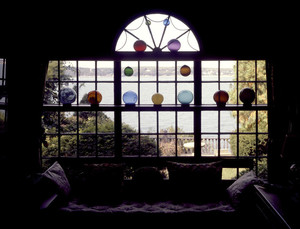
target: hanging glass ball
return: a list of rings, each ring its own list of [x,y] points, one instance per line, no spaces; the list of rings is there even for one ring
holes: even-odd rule
[[[151,22],[148,18],[145,23],[148,27],[149,26],[151,25]]]
[[[88,94],[88,102],[93,105],[98,104],[102,101],[102,95],[99,91],[95,90],[94,91],[90,91]]]
[[[134,72],[132,68],[128,66],[128,67],[125,68],[124,71],[125,76],[129,76],[129,77],[133,75],[133,71]]]
[[[226,104],[229,98],[229,94],[225,91],[224,90],[220,90],[216,92],[215,92],[213,96],[213,98],[217,105],[218,106],[224,107]]]
[[[163,23],[166,27],[167,26],[170,24],[170,20],[167,18],[168,19],[164,19]]]
[[[137,101],[138,98],[136,93],[132,91],[128,91],[124,93],[123,96],[123,100],[126,105],[134,105]]]
[[[155,93],[154,95],[153,93],[152,100],[153,104],[154,102],[154,105],[161,105],[164,99],[163,95],[159,93]]]
[[[60,91],[59,96],[60,102],[63,104],[69,104],[73,103],[76,99],[77,94],[74,89],[70,88],[62,88]]]
[[[134,44],[134,48],[136,52],[143,52],[145,51],[147,46],[145,42],[142,40],[137,40]]]
[[[181,45],[181,44],[177,39],[173,39],[169,41],[167,45],[168,49],[172,52],[176,52],[180,49]]]
[[[190,75],[191,71],[190,67],[186,65],[184,65],[180,68],[180,72],[182,76],[186,76],[185,77]]]
[[[244,106],[251,106],[251,104],[255,99],[255,93],[253,89],[251,88],[245,88],[240,91],[239,96],[240,100],[244,103]]]
[[[183,90],[179,92],[178,95],[178,101],[182,104],[190,104],[193,100],[193,93],[191,91],[187,90]]]

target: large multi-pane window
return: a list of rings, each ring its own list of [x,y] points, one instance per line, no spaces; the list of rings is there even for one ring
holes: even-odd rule
[[[116,44],[116,56],[110,59],[84,60],[50,60],[45,85],[43,123],[45,130],[42,152],[42,159],[57,157],[92,158],[189,158],[223,158],[235,160],[246,158],[253,159],[257,172],[266,173],[266,147],[268,136],[268,81],[266,60],[226,60],[222,59],[208,60],[200,56],[200,49],[193,31],[181,21],[170,15],[157,14],[142,16],[128,25],[121,34]],[[251,88],[255,93],[255,98],[251,105],[244,106],[238,95],[243,88]],[[61,103],[59,96],[63,88],[74,89],[76,97],[70,106]],[[225,106],[217,106],[213,98],[215,93],[220,90],[226,91],[230,97]],[[88,101],[88,93],[95,90],[101,93],[102,99],[99,105],[91,105]],[[122,98],[129,91],[136,95],[137,99],[134,105],[128,105]],[[154,105],[151,97],[159,92],[163,97],[162,105]],[[229,179],[235,176],[242,168],[228,168],[226,172]],[[181,91],[188,91],[188,96],[193,95],[187,104],[183,104]],[[145,40],[138,47],[135,42]]]

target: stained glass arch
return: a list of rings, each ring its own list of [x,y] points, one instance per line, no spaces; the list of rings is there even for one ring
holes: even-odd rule
[[[191,28],[187,24],[175,17],[169,14],[155,13],[150,14],[146,14],[138,17],[127,25],[120,34],[117,40],[115,47],[115,52],[200,52],[200,46],[197,38]]]

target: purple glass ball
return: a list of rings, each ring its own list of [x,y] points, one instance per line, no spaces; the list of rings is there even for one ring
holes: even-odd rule
[[[168,49],[172,52],[176,52],[180,49],[181,45],[181,44],[177,39],[173,39],[169,41],[167,45]]]

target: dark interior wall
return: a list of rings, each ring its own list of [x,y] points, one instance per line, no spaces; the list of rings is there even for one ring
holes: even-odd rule
[[[98,58],[111,55],[113,50],[112,45],[121,28],[141,13],[149,12],[153,9],[159,12],[169,12],[188,22],[199,36],[201,47],[201,53],[202,57],[257,58],[267,59],[274,63],[274,93],[275,99],[274,114],[272,118],[275,142],[277,151],[272,153],[278,155],[280,140],[287,130],[289,121],[296,113],[298,106],[298,98],[294,97],[297,85],[294,81],[297,74],[291,54],[295,49],[294,19],[291,11],[293,7],[270,5],[250,1],[242,4],[238,3],[234,5],[214,3],[209,4],[200,2],[196,5],[184,2],[176,4],[140,5],[133,3],[128,4],[112,3],[99,4],[96,2],[88,4],[70,5],[53,4],[48,3],[38,8],[23,10],[9,14],[7,18],[10,23],[4,23],[3,30],[7,36],[1,36],[1,45],[0,54],[8,57],[9,99],[9,125],[10,135],[9,154],[25,171],[36,167],[39,130],[40,124],[39,120],[43,80],[41,76],[44,72],[47,60],[54,58]],[[276,159],[272,170],[276,171],[281,159]]]

